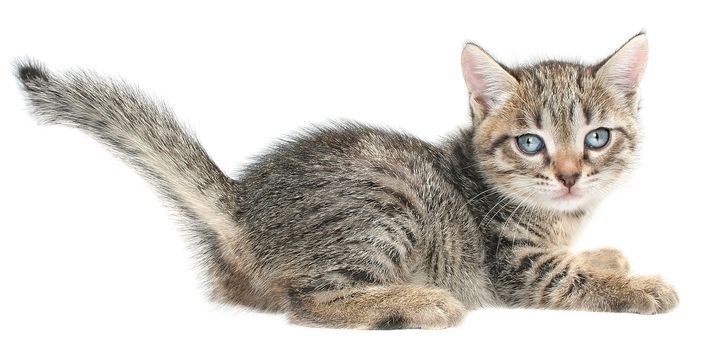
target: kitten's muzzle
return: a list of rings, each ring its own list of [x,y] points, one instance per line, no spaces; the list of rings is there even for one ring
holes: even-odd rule
[[[571,173],[560,173],[556,175],[560,182],[570,191],[571,187],[575,185],[581,173],[575,172]]]

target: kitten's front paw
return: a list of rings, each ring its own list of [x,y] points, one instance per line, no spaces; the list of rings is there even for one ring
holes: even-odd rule
[[[589,268],[597,269],[615,272],[623,274],[627,274],[629,271],[629,263],[627,258],[619,250],[611,248],[603,248],[601,249],[593,250],[580,253],[578,257],[580,260],[580,264]]]
[[[668,312],[675,308],[679,302],[679,298],[677,293],[673,287],[665,282],[659,276],[647,276],[643,277],[634,277],[629,280],[629,287],[633,292],[629,301],[633,309],[628,311],[644,314],[655,314]]]

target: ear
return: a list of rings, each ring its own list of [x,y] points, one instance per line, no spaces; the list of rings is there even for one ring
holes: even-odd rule
[[[473,118],[475,122],[496,110],[510,97],[517,83],[516,79],[494,59],[481,48],[474,44],[467,44],[462,53],[461,61],[464,78],[469,92]]]
[[[640,33],[629,40],[620,48],[616,52],[601,63],[596,74],[597,78],[610,86],[614,87],[626,98],[630,101],[636,94],[646,66],[648,55],[648,45],[647,38],[645,33]]]

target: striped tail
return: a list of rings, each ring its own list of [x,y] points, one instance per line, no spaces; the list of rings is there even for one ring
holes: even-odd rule
[[[169,108],[148,98],[135,88],[122,82],[102,78],[86,71],[72,71],[65,74],[53,74],[36,62],[24,61],[16,64],[16,74],[26,95],[31,112],[42,123],[67,125],[83,130],[106,146],[145,177],[182,218],[187,227],[197,233],[194,237],[198,243],[205,243],[211,250],[222,243],[238,241],[238,230],[234,217],[239,201],[239,184],[224,174],[210,158],[194,136],[190,135],[174,117]]]

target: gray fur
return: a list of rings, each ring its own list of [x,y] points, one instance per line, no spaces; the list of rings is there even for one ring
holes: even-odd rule
[[[588,208],[563,212],[529,205],[507,193],[507,180],[492,167],[499,154],[518,158],[508,146],[514,138],[502,137],[491,145],[492,132],[477,127],[464,129],[437,146],[405,134],[350,122],[310,129],[282,143],[247,167],[236,181],[223,174],[197,142],[174,118],[167,107],[151,100],[129,85],[79,70],[56,76],[32,61],[18,64],[18,75],[34,115],[42,122],[73,126],[88,132],[140,172],[184,219],[200,246],[216,299],[269,311],[287,312],[293,322],[316,326],[367,328],[444,328],[458,323],[466,310],[493,305],[545,307],[653,313],[672,308],[676,297],[662,281],[627,278],[625,260],[611,250],[574,258],[564,251]],[[611,99],[597,101],[589,94],[581,95],[576,84],[598,84],[590,67],[554,62],[513,71],[513,77],[529,87],[505,98],[512,105],[513,96],[521,96],[525,109],[541,104],[542,89],[555,83],[569,86],[544,106],[559,112],[543,117],[563,135],[573,135],[565,119],[574,112],[567,107],[577,98],[608,109]],[[543,121],[532,114],[513,119],[519,124]],[[646,305],[648,296],[660,303],[673,303],[662,310]],[[610,283],[634,286],[609,294]],[[528,172],[520,159],[510,159],[520,173]],[[480,115],[474,111],[474,122],[491,126]]]

